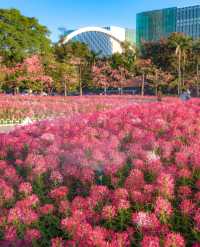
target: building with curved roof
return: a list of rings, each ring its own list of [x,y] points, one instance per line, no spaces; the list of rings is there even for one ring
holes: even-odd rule
[[[110,27],[103,27],[105,28],[97,27],[86,27],[75,30],[70,30],[64,33],[65,37],[63,40],[63,43],[74,42],[78,41],[87,44],[90,50],[91,50],[103,57],[104,56],[109,56],[117,52],[121,53],[122,51],[122,45],[121,47],[122,42],[127,41],[134,43],[135,36],[133,30],[119,27],[112,26]]]

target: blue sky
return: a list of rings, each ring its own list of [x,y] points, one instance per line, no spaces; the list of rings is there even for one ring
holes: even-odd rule
[[[60,33],[58,30],[59,27],[64,27],[67,29],[72,29],[84,26],[94,25],[101,26],[106,26],[115,25],[124,27],[135,28],[136,22],[136,13],[149,10],[176,6],[180,7],[199,4],[199,0],[126,0],[56,0],[0,0],[0,8],[8,8],[13,7],[21,10],[22,14],[32,17],[36,17],[40,22],[48,27],[51,32],[51,37],[53,41],[57,40]]]

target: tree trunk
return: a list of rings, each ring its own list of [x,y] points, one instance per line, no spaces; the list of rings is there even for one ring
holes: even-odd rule
[[[182,76],[182,80],[181,81],[183,89],[185,85],[185,74],[186,60],[186,56],[184,52],[183,56],[184,54],[183,58],[184,56],[183,63]],[[182,93],[182,89],[181,87],[181,91]]]
[[[155,96],[158,96],[158,87],[156,82],[155,92]]]
[[[108,88],[104,87],[104,95],[107,95],[107,89]]]
[[[155,77],[156,81],[155,94],[157,97],[158,95],[158,73],[156,69],[156,79]]]
[[[84,95],[83,94],[82,85],[82,70],[81,65],[80,63],[79,72],[79,80],[80,92],[80,96]]]
[[[197,78],[196,91],[197,97],[199,97],[199,65],[197,62],[197,66],[196,70],[197,74]]]
[[[67,96],[67,89],[66,80],[64,83],[64,95]]]
[[[144,90],[145,78],[145,74],[143,72],[142,78],[142,82],[141,95],[144,96]]]
[[[181,82],[182,78],[181,69],[181,53],[179,50],[178,61],[178,95],[182,94],[181,93]]]

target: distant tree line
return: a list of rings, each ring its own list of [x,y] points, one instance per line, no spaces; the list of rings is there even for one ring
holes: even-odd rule
[[[16,9],[0,9],[0,91],[17,93],[25,90],[29,90],[33,92],[61,93],[67,95],[72,92],[79,92],[81,96],[84,90],[96,90],[101,88],[106,93],[109,88],[119,88],[121,93],[124,87],[134,85],[134,81],[139,81],[140,93],[144,94],[147,87],[157,95],[160,90],[164,93],[170,93],[179,94],[189,86],[198,97],[200,93],[200,40],[194,40],[180,33],[173,33],[169,38],[160,40],[155,42],[144,42],[139,50],[128,42],[122,44],[123,52],[114,54],[110,57],[102,57],[90,50],[85,44],[78,42],[71,42],[63,45],[62,42],[52,43],[49,37],[50,33],[47,28],[39,23],[37,19],[24,16]]]

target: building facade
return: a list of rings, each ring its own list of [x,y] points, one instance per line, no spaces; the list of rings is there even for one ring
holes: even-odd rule
[[[106,56],[110,56],[113,54],[117,52],[121,53],[122,51],[122,45],[121,47],[122,42],[128,41],[133,44],[135,41],[135,35],[133,30],[114,26],[109,26],[111,27],[106,27],[102,28],[98,27],[89,27],[81,28],[77,30],[70,30],[66,32],[65,33],[65,37],[63,41],[63,43],[74,42],[78,41],[86,44],[89,48],[91,50],[103,57]]]
[[[181,32],[195,39],[200,38],[200,5],[196,5],[198,6],[194,6],[182,8],[178,8],[176,7],[144,12],[137,14],[137,26],[136,30],[137,44],[140,45],[144,41],[156,41],[162,38],[168,37],[171,33],[176,32]]]
[[[178,32],[182,32],[194,38],[194,39],[199,38],[200,38],[200,5],[197,6],[181,8],[178,8],[177,10],[177,14],[176,31]]]

